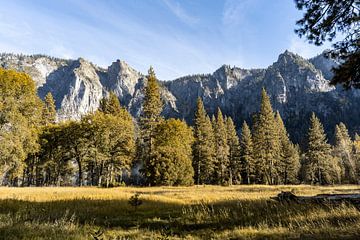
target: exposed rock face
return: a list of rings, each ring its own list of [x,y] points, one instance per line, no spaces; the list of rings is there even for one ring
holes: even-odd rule
[[[329,86],[328,81],[332,77],[331,69],[337,63],[320,55],[308,60],[287,51],[279,55],[278,60],[266,69],[244,69],[224,65],[212,74],[207,74],[187,76],[171,81],[161,83],[161,95],[164,102],[163,116],[182,118],[191,123],[196,106],[196,98],[201,97],[207,110],[212,115],[218,107],[226,114],[234,118],[238,126],[243,120],[252,121],[252,115],[259,110],[261,88],[265,87],[272,100],[274,108],[280,111],[292,137],[296,142],[301,142],[306,133],[311,112],[315,112],[324,122],[328,132],[332,131],[335,124],[342,121],[353,131],[360,131],[360,96],[359,91],[344,91],[340,88]],[[135,118],[140,115],[144,87],[146,83],[145,76],[132,68],[125,62],[118,60],[110,65],[107,69],[103,69],[81,58],[77,60],[63,60],[40,55],[30,56],[3,54],[0,57],[0,66],[26,72],[32,76],[37,83],[39,96],[43,98],[48,92],[52,93],[56,101],[59,119],[70,118],[78,119],[83,115],[98,108],[100,99],[107,95],[109,91],[114,91],[122,104],[126,106]]]
[[[42,55],[35,55],[31,56],[8,54],[0,54],[0,67],[26,72],[34,79],[38,88],[38,93],[41,98],[44,98],[48,92],[51,92],[56,102],[59,120],[66,119],[78,119],[82,116],[97,109],[101,98],[107,95],[109,91],[114,91],[123,105],[127,106],[131,113],[135,116],[139,116],[141,111],[141,104],[146,78],[140,73],[129,66],[123,61],[118,60],[114,62],[106,69],[101,68],[81,58],[74,60],[67,60],[54,58]],[[166,88],[162,88],[161,93],[164,103],[164,114],[169,115],[176,115],[176,106],[174,97]]]

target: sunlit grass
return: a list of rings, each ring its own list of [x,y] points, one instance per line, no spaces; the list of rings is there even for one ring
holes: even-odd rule
[[[98,239],[114,239],[122,237],[129,239],[211,239],[219,239],[294,238],[313,238],[322,239],[326,236],[336,236],[336,238],[355,238],[360,235],[360,213],[356,206],[346,204],[331,205],[282,204],[269,199],[282,191],[292,191],[299,195],[313,195],[321,193],[360,193],[360,187],[355,185],[341,186],[329,186],[325,187],[300,185],[294,186],[277,186],[251,185],[226,187],[218,186],[164,187],[141,188],[137,187],[122,187],[109,189],[90,187],[66,187],[14,188],[0,187],[0,238],[7,239],[92,239],[99,234]],[[136,193],[140,193],[143,204],[137,208],[130,206],[127,200]]]

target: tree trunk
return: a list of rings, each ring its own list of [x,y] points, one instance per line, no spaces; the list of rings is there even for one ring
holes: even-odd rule
[[[83,175],[81,161],[79,156],[77,156],[76,159],[76,161],[78,165],[78,186],[82,186],[83,180]]]
[[[198,165],[197,170],[197,185],[201,184],[200,183],[200,179],[201,169],[201,163],[200,165],[201,161],[200,163],[201,155],[199,150],[199,156],[197,164]]]
[[[103,171],[104,166],[104,162],[102,161],[99,172],[98,182],[98,186],[101,187],[102,185]]]

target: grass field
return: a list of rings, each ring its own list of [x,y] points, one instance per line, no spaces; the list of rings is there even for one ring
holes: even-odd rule
[[[282,204],[268,199],[282,191],[292,190],[299,195],[312,195],[322,193],[343,193],[360,192],[360,186],[335,186],[329,187],[307,186],[272,186],[254,185],[250,186],[234,186],[230,187],[212,186],[140,188],[128,187],[105,189],[100,188],[74,187],[10,188],[0,187],[0,239],[7,239],[188,239],[282,239],[286,238],[295,239],[360,239],[360,212],[355,206],[345,204],[333,205]],[[143,204],[136,208],[130,205],[128,201],[135,193],[139,193]]]

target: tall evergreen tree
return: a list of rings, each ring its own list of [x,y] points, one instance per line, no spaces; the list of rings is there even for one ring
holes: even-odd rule
[[[229,180],[229,184],[240,184],[241,182],[241,166],[239,157],[239,140],[234,123],[231,117],[227,117],[226,120],[227,137],[227,141],[229,148],[229,153],[228,157],[229,161],[229,175],[230,173]]]
[[[42,115],[43,120],[43,124],[46,125],[50,124],[54,124],[56,120],[56,112],[55,101],[51,93],[52,92],[48,92],[44,100],[44,106]]]
[[[340,170],[338,164],[334,160],[331,154],[331,146],[327,142],[326,136],[322,125],[319,119],[313,113],[311,117],[309,130],[308,135],[308,146],[306,154],[305,171],[305,180],[310,183],[327,184],[333,183],[338,181],[339,179]]]
[[[155,131],[162,118],[160,114],[161,114],[163,106],[162,100],[161,100],[159,87],[154,70],[151,66],[148,73],[147,84],[145,88],[143,105],[142,108],[142,113],[140,119],[140,126],[141,136],[142,142],[139,149],[142,153],[141,156],[143,164],[143,168],[142,171],[146,178],[155,174],[156,173],[150,172],[155,169],[152,169],[150,163],[154,154],[154,145]]]
[[[297,183],[300,166],[300,158],[299,154],[298,149],[290,140],[287,132],[279,112],[276,112],[276,120],[277,128],[279,133],[280,147],[280,157],[278,165],[279,180],[278,183],[285,184],[293,183]]]
[[[278,132],[276,128],[276,123],[273,110],[270,101],[270,99],[266,92],[264,88],[262,90],[262,94],[260,111],[257,116],[255,125],[254,126],[254,134],[253,138],[254,144],[254,156],[257,162],[257,172],[258,182],[262,183],[271,184],[275,184],[278,174],[276,167],[278,165],[279,157],[279,150],[280,146]]]
[[[212,125],[210,119],[207,115],[201,98],[197,98],[197,109],[195,114],[194,125],[194,134],[195,138],[193,146],[193,159],[194,177],[196,184],[212,183],[212,178],[214,170],[215,149],[214,142],[214,135]]]
[[[118,98],[114,92],[110,92],[109,96],[101,99],[100,102],[99,110],[104,113],[107,114],[117,115],[121,113],[123,109],[122,108],[121,106]]]
[[[243,122],[240,141],[240,160],[241,164],[242,174],[243,183],[250,184],[252,179],[254,182],[255,164],[254,157],[252,136],[251,131],[249,127],[245,121]]]
[[[349,135],[346,127],[345,124],[341,123],[335,126],[335,141],[334,154],[339,160],[339,164],[341,168],[341,176],[342,182],[351,183],[355,183],[356,181],[356,169],[355,162],[353,158],[353,144]]]
[[[213,117],[213,125],[215,137],[216,160],[215,163],[215,182],[219,184],[228,184],[230,176],[229,171],[229,164],[230,166],[229,157],[229,148],[227,140],[227,131],[223,116],[221,111],[218,107],[217,116],[217,118]]]

